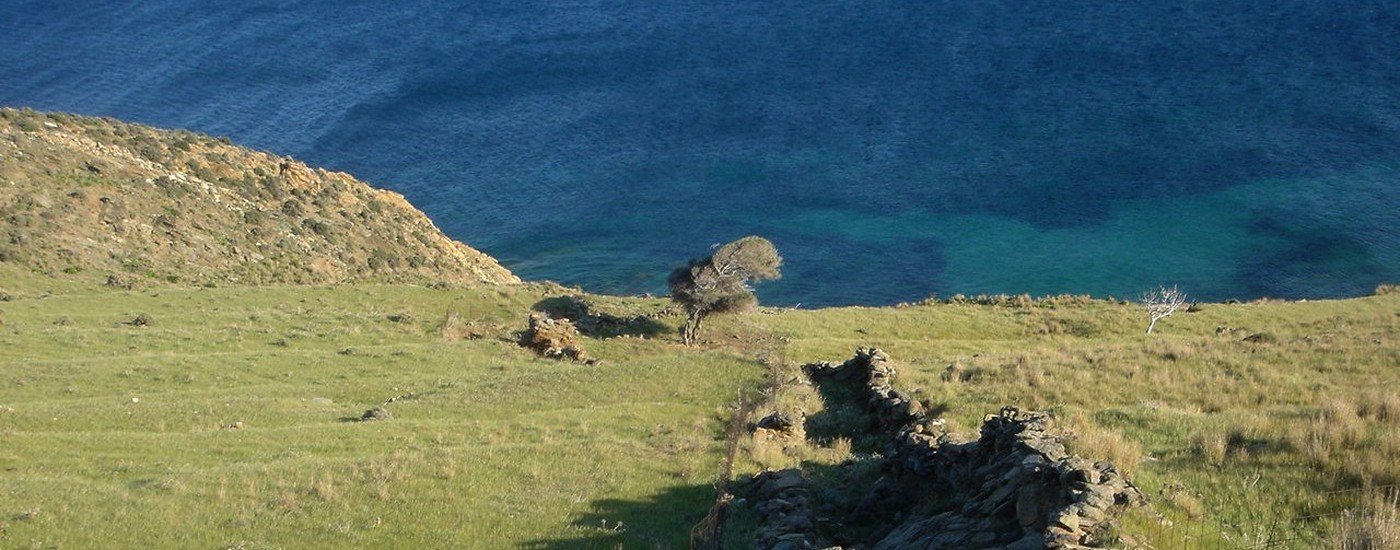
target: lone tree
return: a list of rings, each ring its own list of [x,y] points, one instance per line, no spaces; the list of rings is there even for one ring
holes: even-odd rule
[[[1174,286],[1169,288],[1161,287],[1144,293],[1141,299],[1150,319],[1146,333],[1151,334],[1157,321],[1173,314],[1186,300],[1186,295]]]
[[[688,345],[694,344],[704,318],[710,314],[738,311],[753,307],[757,302],[750,284],[758,281],[778,279],[780,275],[779,268],[782,260],[772,243],[766,239],[755,236],[747,236],[719,247],[710,257],[698,261],[693,259],[686,266],[678,268],[671,273],[668,280],[672,300],[685,308],[686,320],[681,329],[681,340]]]

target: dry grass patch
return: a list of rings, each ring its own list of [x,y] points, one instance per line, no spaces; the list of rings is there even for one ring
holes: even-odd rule
[[[1101,427],[1092,420],[1081,414],[1069,415],[1063,426],[1069,433],[1066,445],[1072,454],[1106,460],[1114,464],[1121,472],[1130,475],[1138,469],[1144,454],[1140,444],[1123,436],[1119,432]]]
[[[1192,452],[1208,463],[1217,466],[1223,466],[1229,449],[1228,439],[1225,433],[1218,431],[1209,431],[1192,435],[1190,446]]]
[[[1400,503],[1397,499],[1397,493],[1392,492],[1390,498],[1375,495],[1369,496],[1361,507],[1344,512],[1335,522],[1330,545],[1337,550],[1387,550],[1400,548]]]

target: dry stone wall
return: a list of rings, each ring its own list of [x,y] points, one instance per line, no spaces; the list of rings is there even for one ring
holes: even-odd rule
[[[816,382],[858,383],[863,387],[863,397],[867,410],[875,416],[882,428],[897,428],[916,421],[924,415],[924,406],[905,392],[894,387],[892,381],[896,372],[887,354],[877,348],[859,348],[853,358],[838,365],[826,362],[803,365],[803,371]]]
[[[1059,437],[1053,434],[1048,417],[1008,407],[984,420],[979,440],[960,443],[936,426],[917,424],[906,427],[896,437],[890,467],[897,475],[930,478],[963,498],[956,509],[902,524],[876,544],[874,548],[1077,548],[1095,544],[1109,521],[1126,508],[1142,502],[1142,493],[1108,461],[1096,462],[1068,454]]]
[[[766,470],[756,475],[750,480],[748,494],[755,501],[761,524],[756,536],[757,548],[776,550],[802,550],[816,548],[812,534],[815,521],[809,489],[801,471],[797,469]]]
[[[1007,407],[985,418],[979,437],[968,441],[946,431],[942,420],[927,414],[927,407],[893,386],[895,370],[887,354],[877,348],[860,348],[853,358],[838,365],[824,362],[805,365],[802,369],[818,384],[852,384],[866,411],[875,418],[873,429],[890,437],[883,464],[885,477],[865,487],[866,495],[836,523],[840,526],[860,525],[872,535],[859,541],[841,540],[852,547],[891,549],[1038,548],[1082,548],[1102,545],[1110,522],[1128,508],[1144,501],[1141,492],[1111,462],[1090,460],[1069,454],[1047,415]],[[820,520],[825,529],[816,529],[818,509],[824,515],[833,510],[816,502],[800,470],[763,471],[750,481],[750,499],[762,522],[756,541],[758,548],[809,549],[842,537],[841,529],[831,530],[829,518]]]

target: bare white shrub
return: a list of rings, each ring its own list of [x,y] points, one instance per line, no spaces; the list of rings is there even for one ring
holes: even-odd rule
[[[1156,324],[1160,319],[1170,316],[1181,306],[1186,303],[1186,295],[1175,286],[1169,287],[1162,286],[1144,293],[1141,299],[1150,319],[1146,333],[1151,334]]]

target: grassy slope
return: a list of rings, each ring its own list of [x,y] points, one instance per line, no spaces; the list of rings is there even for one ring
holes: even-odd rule
[[[396,193],[373,188],[347,174],[314,169],[292,159],[238,147],[215,138],[177,130],[162,130],[103,118],[0,108],[0,262],[21,265],[52,274],[83,271],[130,282],[177,281],[187,284],[327,284],[347,282],[440,283],[462,285],[519,283],[518,279],[490,257],[442,234],[427,217]]]
[[[597,368],[540,360],[497,338],[445,342],[434,329],[447,310],[481,322],[499,337],[523,322],[524,313],[540,296],[540,287],[444,291],[402,286],[290,287],[122,291],[31,281],[12,271],[4,273],[16,300],[0,303],[0,469],[2,546],[322,546],[500,546],[605,543],[623,535],[637,545],[681,546],[712,498],[709,479],[718,466],[721,406],[762,373],[756,363],[724,352],[681,353],[674,343],[628,339],[589,343],[592,353],[608,360]],[[375,424],[343,421],[391,397],[412,391],[422,396],[388,405],[395,418]],[[146,328],[120,324],[141,312],[154,319]],[[389,322],[387,314],[412,311],[413,323]]]
[[[0,246],[0,318],[0,546],[337,546],[684,545],[689,527],[705,512],[722,455],[722,420],[738,392],[772,377],[758,359],[783,368],[810,361],[846,359],[857,346],[883,346],[901,366],[900,386],[912,389],[965,430],[1005,404],[1053,411],[1075,432],[1081,454],[1111,458],[1133,472],[1155,502],[1124,526],[1128,533],[1174,544],[1185,527],[1223,533],[1234,541],[1253,541],[1277,522],[1306,545],[1325,535],[1331,520],[1288,522],[1291,517],[1334,514],[1355,504],[1355,493],[1328,494],[1400,481],[1400,294],[1341,301],[1212,305],[1170,318],[1148,338],[1136,306],[1099,302],[1015,307],[941,304],[913,307],[775,311],[715,320],[703,350],[681,348],[672,338],[587,341],[598,368],[537,360],[507,341],[537,301],[560,288],[536,285],[446,291],[369,281],[514,281],[496,262],[445,237],[400,197],[286,159],[230,146],[212,138],[93,118],[0,109]],[[819,441],[782,450],[747,442],[741,468],[841,463],[850,457],[851,441]],[[449,311],[487,335],[471,342],[445,339],[435,329]],[[780,388],[777,404],[830,414],[814,391]],[[345,421],[382,401],[413,391],[420,396],[388,405],[396,418],[377,424]],[[337,287],[226,287],[230,283],[347,281],[363,284]],[[614,308],[658,310],[662,300],[598,298]],[[100,286],[109,273],[136,284],[135,292]],[[154,320],[149,327],[122,324],[143,312]],[[738,511],[733,536],[752,520]],[[221,287],[197,289],[163,283],[177,281]],[[413,322],[390,321],[399,312],[412,312]]]
[[[1016,307],[942,304],[902,308],[847,308],[753,316],[735,321],[729,330],[743,331],[746,324],[789,337],[786,355],[791,361],[844,360],[856,346],[875,345],[887,350],[902,367],[896,383],[930,402],[966,432],[1003,404],[1051,411],[1080,436],[1073,447],[1086,456],[1111,458],[1128,467],[1156,504],[1132,517],[1126,531],[1156,541],[1159,547],[1196,536],[1193,531],[1221,533],[1237,543],[1259,542],[1271,528],[1275,539],[1302,537],[1297,543],[1309,546],[1325,535],[1340,509],[1357,505],[1356,492],[1330,496],[1327,492],[1400,483],[1400,348],[1400,294],[1349,300],[1206,305],[1198,312],[1180,313],[1164,321],[1153,336],[1141,334],[1146,322],[1138,306],[1103,302],[1055,307]],[[782,466],[823,456],[800,450],[775,458],[768,454],[762,465]],[[1324,514],[1322,520],[1294,522],[1289,518]],[[807,401],[808,415],[820,414],[820,405]],[[1260,333],[1270,336],[1257,343],[1243,339]]]
[[[782,336],[771,350],[789,363],[846,358],[857,345],[881,345],[903,366],[897,383],[936,404],[964,429],[1003,404],[1051,409],[1081,433],[1080,451],[1128,463],[1155,503],[1125,528],[1149,537],[1173,536],[1155,517],[1226,533],[1236,540],[1257,536],[1277,519],[1336,511],[1350,502],[1320,492],[1396,482],[1399,414],[1367,412],[1398,392],[1400,295],[1323,302],[1216,305],[1168,319],[1153,337],[1144,336],[1136,307],[1101,302],[1053,308],[960,305],[769,312],[719,320],[709,350],[684,350],[672,338],[588,340],[588,348],[606,362],[596,367],[537,360],[503,339],[551,288],[546,286],[444,291],[405,286],[281,287],[121,291],[96,287],[77,276],[44,279],[12,270],[4,272],[15,300],[0,305],[0,485],[8,496],[0,510],[7,543],[215,545],[576,545],[684,546],[689,526],[705,513],[722,451],[720,419],[740,388],[756,386],[765,374],[754,357],[759,335]],[[742,468],[843,460],[839,446],[754,455]],[[487,339],[445,342],[434,329],[448,310],[486,327]],[[390,404],[394,419],[376,424],[343,421],[382,401],[412,391],[422,397]],[[1314,434],[1310,427],[1329,413],[1347,435]],[[1300,522],[1291,534],[1324,537],[1328,525]],[[609,299],[635,308],[659,307],[659,300]],[[141,312],[153,317],[147,328],[120,324]],[[1247,343],[1242,336],[1270,333],[1275,342]],[[411,311],[414,322],[394,323],[386,315]],[[1220,325],[1244,330],[1217,335]],[[1363,414],[1334,417],[1346,407]]]

